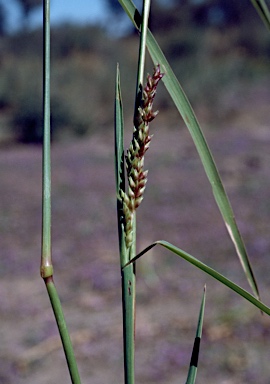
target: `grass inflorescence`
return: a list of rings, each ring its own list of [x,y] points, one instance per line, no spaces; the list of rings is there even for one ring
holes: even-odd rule
[[[127,249],[131,246],[133,237],[132,230],[133,215],[135,211],[139,206],[143,200],[143,196],[146,185],[148,171],[144,169],[144,156],[150,145],[153,135],[150,135],[149,123],[157,116],[158,111],[153,112],[153,104],[157,89],[158,84],[164,75],[160,70],[160,66],[158,64],[155,68],[152,76],[148,75],[147,83],[143,90],[142,99],[140,105],[137,110],[137,117],[134,119],[135,123],[132,140],[125,156],[128,185],[128,192],[121,191],[121,196],[123,200],[123,207],[125,222],[125,239]]]

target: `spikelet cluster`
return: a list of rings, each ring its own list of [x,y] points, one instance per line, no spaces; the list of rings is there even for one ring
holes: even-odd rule
[[[152,76],[148,75],[147,79],[147,83],[142,92],[142,100],[140,105],[138,108],[132,140],[127,151],[126,162],[128,185],[128,193],[122,192],[123,206],[125,222],[126,245],[128,249],[132,243],[132,225],[134,213],[142,201],[143,199],[143,195],[146,185],[148,171],[144,170],[144,156],[149,147],[153,135],[150,135],[149,130],[149,123],[155,118],[159,111],[153,112],[153,102],[156,94],[157,86],[163,75],[160,71],[160,66],[157,65]]]

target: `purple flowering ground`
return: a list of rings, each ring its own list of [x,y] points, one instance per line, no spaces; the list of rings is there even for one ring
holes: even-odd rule
[[[116,222],[113,150],[113,133],[108,130],[107,134],[97,132],[92,137],[72,143],[55,143],[52,148],[52,231],[55,278],[74,345],[82,380],[86,384],[123,383],[120,278]],[[270,321],[251,305],[193,267],[162,249],[155,249],[137,264],[137,314],[136,373],[137,383],[145,384],[156,383],[176,384],[185,382],[196,326],[203,286],[207,284],[206,312],[197,383],[206,384],[264,384],[270,381],[269,351],[270,341]],[[0,384],[30,384],[69,383],[69,378],[44,284],[39,275],[41,208],[41,148],[37,146],[13,146],[0,149]],[[162,239],[172,242],[220,271],[247,289],[248,286],[213,199],[209,185],[189,135],[183,124],[170,126],[161,111],[151,129],[154,137],[147,155],[146,166],[149,171],[144,201],[138,210],[138,250],[155,240]],[[270,127],[269,110],[270,92],[262,87],[247,94],[240,104],[240,110],[225,122],[203,127],[229,195],[254,268],[264,302],[270,304],[269,252],[270,210]]]

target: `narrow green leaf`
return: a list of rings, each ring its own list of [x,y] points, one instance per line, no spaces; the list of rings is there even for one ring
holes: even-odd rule
[[[193,110],[189,102],[176,77],[159,46],[155,39],[148,29],[147,44],[150,54],[155,65],[160,64],[162,71],[166,74],[163,78],[164,83],[187,127],[188,128],[198,152],[207,176],[212,187],[213,194],[221,213],[229,234],[235,247],[236,251],[249,283],[255,295],[259,298],[259,293],[257,285],[248,257],[245,246],[236,223],[232,209],[224,188],[219,174],[213,158]],[[131,19],[135,26],[139,27],[141,18],[138,11],[130,0],[118,0]]]
[[[116,192],[118,197],[120,188],[124,189],[125,182],[124,171],[124,156],[123,158],[124,150],[124,137],[123,133],[124,129],[123,116],[123,109],[121,92],[120,77],[120,72],[119,65],[117,65],[116,79],[115,88],[115,164],[116,186]]]
[[[270,14],[269,9],[265,1],[266,0],[251,0],[251,1],[258,13],[264,23],[269,30],[270,30]]]
[[[250,302],[262,311],[269,315],[270,315],[270,308],[264,304],[259,300],[244,289],[227,278],[212,268],[202,262],[193,256],[189,254],[177,247],[168,242],[163,240],[160,240],[153,243],[146,248],[124,266],[124,269],[128,267],[132,263],[133,263],[146,253],[151,249],[157,245],[161,245],[172,252],[178,256],[182,258],[211,276],[228,287],[241,296]]]
[[[204,314],[205,305],[206,287],[204,287],[203,297],[202,300],[200,310],[197,327],[196,336],[194,342],[192,354],[190,364],[190,366],[187,379],[186,384],[194,384],[196,379],[198,363],[200,346],[200,340],[201,342],[203,324]]]
[[[117,65],[116,79],[115,92],[115,131],[115,169],[116,185],[117,207],[118,232],[119,240],[119,247],[121,267],[123,265],[128,261],[126,251],[125,242],[125,238],[123,216],[123,206],[122,199],[120,196],[120,190],[125,191],[125,172],[124,149],[124,136],[123,109],[121,93],[120,78],[120,74],[119,65]]]
[[[115,170],[116,184],[117,206],[118,229],[119,239],[119,244],[120,262],[121,268],[128,261],[130,256],[127,251],[125,241],[123,210],[123,204],[120,195],[120,190],[125,191],[125,170],[124,147],[124,134],[123,111],[120,82],[120,75],[119,66],[117,66],[115,96]],[[122,279],[122,298],[123,320],[124,355],[125,384],[134,384],[134,337],[135,325],[134,321],[135,317],[135,280],[134,265],[130,265],[127,269],[121,271]]]

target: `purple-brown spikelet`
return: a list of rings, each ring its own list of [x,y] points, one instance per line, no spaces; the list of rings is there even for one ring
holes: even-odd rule
[[[144,171],[144,157],[145,153],[149,147],[152,137],[149,133],[149,123],[155,118],[159,111],[153,112],[153,103],[156,93],[158,83],[164,75],[160,71],[160,66],[157,65],[152,76],[148,75],[147,79],[147,83],[143,90],[141,103],[138,108],[132,141],[127,151],[126,162],[128,185],[128,189],[127,193],[122,192],[123,206],[125,221],[126,243],[127,248],[129,248],[132,242],[132,224],[134,211],[138,208],[143,199],[143,195],[146,185],[148,171]]]

